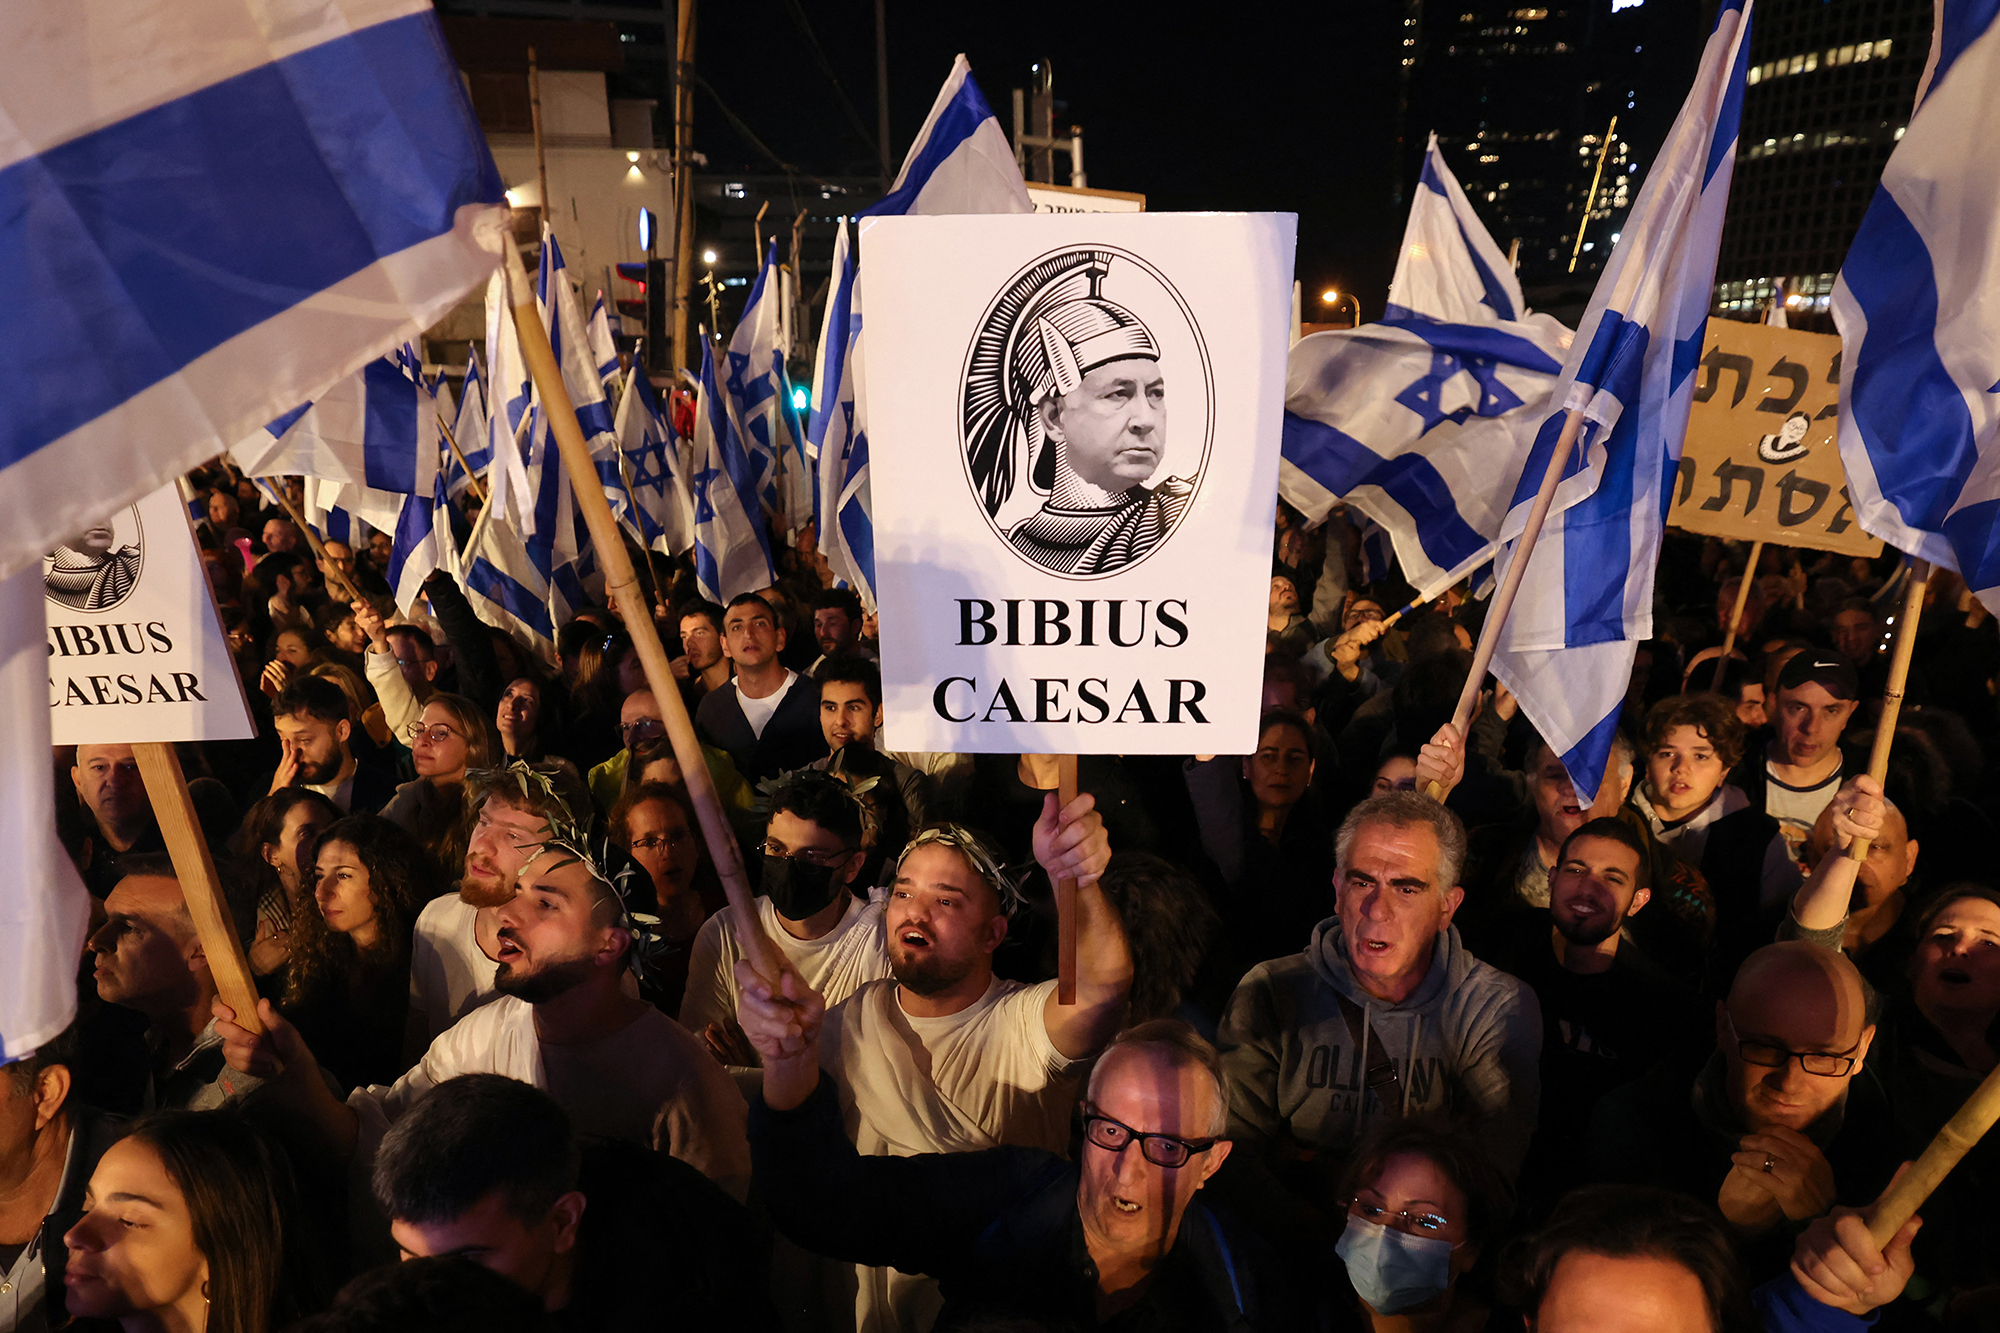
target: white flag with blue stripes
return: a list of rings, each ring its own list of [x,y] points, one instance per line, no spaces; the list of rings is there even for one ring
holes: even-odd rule
[[[1507,515],[1509,498],[1552,401],[1572,333],[1549,315],[1528,313],[1515,274],[1472,209],[1432,135],[1409,218],[1383,321],[1354,329],[1318,333],[1302,339],[1290,352],[1279,493],[1312,523],[1321,522],[1337,500],[1347,501],[1387,533],[1408,581],[1421,589],[1449,584],[1489,558]]]
[[[472,470],[470,476],[453,458],[447,472],[449,494],[458,501],[470,486],[471,476],[484,476],[491,465],[493,454],[488,432],[484,376],[477,351],[473,349],[470,354],[456,418],[452,428],[453,435]]]
[[[0,576],[26,566],[85,523],[152,491],[431,325],[499,262],[503,189],[428,0],[333,0],[309,6],[275,0],[178,0],[172,5],[115,0],[65,0],[64,4],[19,6],[1,49],[0,252],[10,256],[0,403]]]
[[[567,267],[552,231],[545,226],[537,286],[537,302],[578,421],[587,442],[601,485],[615,512],[622,513],[628,505],[618,470],[613,413],[582,311],[569,281]],[[534,447],[554,449],[551,439]],[[574,558],[574,538],[566,550]]]
[[[634,363],[619,403],[616,434],[637,509],[635,519],[627,523],[645,548],[676,556],[693,546],[693,509],[675,435],[659,408],[655,392],[642,366]]]
[[[712,342],[704,335],[699,397],[697,402],[693,472],[689,480],[694,508],[694,548],[697,585],[704,597],[725,605],[734,596],[768,587],[774,581],[773,564],[766,528],[759,508],[749,452],[735,429],[726,396],[717,386]]]
[[[1749,0],[1725,0],[1706,46],[1693,87],[1655,161],[1585,312],[1555,401],[1585,417],[1578,454],[1565,465],[1593,487],[1585,497],[1550,516],[1530,561],[1491,667],[1568,769],[1579,795],[1587,801],[1602,777],[1627,690],[1638,641],[1651,637],[1655,572],[1711,300],[1717,251],[1733,169],[1747,68]],[[1546,421],[1518,486],[1506,536],[1517,536],[1565,418],[1560,410]],[[1503,577],[1512,546],[1495,565]]]
[[[782,499],[778,491],[779,454],[788,441],[781,418],[784,356],[777,271],[777,241],[773,238],[726,349],[721,381],[751,461],[755,491],[766,514],[782,514]]]
[[[1933,47],[1914,114],[1893,153],[1836,281],[1831,307],[1843,341],[1838,440],[1854,507],[1863,528],[1903,551],[1957,570],[1987,608],[2000,613],[2000,0],[1939,0]]]
[[[608,394],[611,386],[619,378],[620,368],[614,332],[605,294],[600,289],[587,321],[587,339],[592,360],[596,363],[597,372]]]
[[[819,548],[837,575],[851,585],[869,606],[873,605],[872,523],[868,507],[865,412],[856,400],[862,319],[849,240],[844,228],[837,239],[833,271],[836,288],[845,279],[848,299],[838,306],[830,293],[823,324],[808,441],[818,460]],[[1033,212],[1009,139],[971,76],[969,62],[959,54],[910,150],[888,195],[862,212],[861,216]]]

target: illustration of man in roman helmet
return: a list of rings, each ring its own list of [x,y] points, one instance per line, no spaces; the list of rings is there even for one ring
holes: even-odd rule
[[[111,519],[92,524],[48,553],[45,569],[45,589],[49,599],[74,610],[98,611],[111,609],[124,602],[138,582],[141,560],[140,546],[132,544],[118,547]]]
[[[1007,541],[1034,563],[1061,574],[1086,576],[1114,572],[1144,557],[1170,533],[1195,492],[1194,480],[1169,477],[1148,486],[1165,457],[1166,397],[1158,343],[1134,313],[1100,294],[1114,253],[1085,248],[1049,257],[1021,276],[998,301],[975,342],[965,388],[966,439],[973,480],[989,515],[996,515],[1022,479],[1045,501],[1039,509],[1006,529]]]

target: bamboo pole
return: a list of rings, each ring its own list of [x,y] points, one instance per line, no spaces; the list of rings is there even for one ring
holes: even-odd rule
[[[619,607],[639,655],[648,684],[661,705],[666,728],[703,833],[730,904],[738,940],[753,968],[773,983],[779,975],[775,949],[764,932],[750,894],[740,851],[723,811],[703,753],[590,454],[538,312],[533,291],[517,249],[504,246],[507,279],[523,357],[536,388],[605,574],[607,592]]]
[[[553,211],[549,195],[545,153],[537,52],[535,47],[530,46],[527,51],[532,130],[538,175],[538,209],[545,225],[552,225]]]
[[[692,94],[696,0],[679,0],[676,37],[675,72],[675,160],[674,203],[676,211],[675,272],[672,361],[676,367],[690,365],[688,342],[693,259],[692,140]]]
[[[176,750],[170,742],[134,743],[132,750],[220,999],[234,1011],[236,1023],[251,1033],[261,1032],[254,979],[221,890],[212,855],[197,819]]]
[[[1727,664],[1737,636],[1737,628],[1747,604],[1764,543],[1761,539],[1755,539],[1752,543],[1745,571],[1740,582],[1711,686],[1712,691],[1720,691]]]
[[[485,485],[475,474],[466,456],[457,442],[450,426],[439,414],[438,419],[441,431],[455,459],[465,472],[471,487],[483,506],[488,501],[488,491]]]
[[[283,491],[282,487],[272,487],[257,477],[256,482],[263,491],[278,502],[305,537],[315,558],[331,576],[336,576],[347,594],[344,600],[351,602],[363,600],[355,586],[326,555],[323,543],[317,533]]]
[[[1955,1166],[2000,1117],[2000,1066],[1989,1072],[1953,1117],[1940,1130],[1920,1156],[1869,1210],[1867,1226],[1878,1247],[1887,1244]]]
[[[1932,568],[1928,561],[1916,560],[1911,566],[1905,590],[1901,616],[1897,626],[1882,711],[1873,740],[1868,773],[1878,784],[1884,781],[1895,730],[1899,716],[1918,623]],[[1857,837],[1850,843],[1848,855],[1855,863],[1865,862],[1872,840]]]
[[[1495,592],[1486,616],[1470,670],[1453,715],[1452,726],[1463,737],[1493,655],[1549,511],[1566,462],[1575,446],[1586,418],[1579,410],[1569,410],[1559,437],[1551,453],[1525,525],[1517,541],[1505,575]],[[1442,800],[1445,794],[1439,783],[1431,782],[1426,793],[1436,800]]]

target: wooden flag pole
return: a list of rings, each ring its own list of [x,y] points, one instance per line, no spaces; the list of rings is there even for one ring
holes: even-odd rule
[[[1494,594],[1474,654],[1473,662],[1453,716],[1452,725],[1462,739],[1496,647],[1500,633],[1510,612],[1552,502],[1566,462],[1574,449],[1586,418],[1579,410],[1569,410],[1556,444],[1553,448],[1523,530],[1517,540],[1505,575]],[[1445,795],[1440,784],[1431,781],[1426,793],[1438,801]]]
[[[1878,1246],[1885,1245],[1897,1233],[1956,1164],[2000,1117],[2000,1067],[1990,1071],[1953,1117],[1941,1129],[1910,1168],[1875,1202],[1868,1215],[1868,1230]]]
[[[1057,879],[1053,887],[1058,921],[1058,977],[1057,1004],[1073,1006],[1076,1002],[1077,913],[1076,900],[1078,885],[1074,878]],[[1077,756],[1073,754],[1021,756],[1021,775],[1027,785],[1043,790],[1056,790],[1059,812],[1075,800],[1078,793]]]
[[[437,418],[442,433],[454,457],[466,474],[471,487],[483,506],[488,501],[488,491],[485,485],[475,474],[466,456],[461,449],[449,424],[447,424],[440,413]]]
[[[1929,561],[1915,560],[1909,570],[1900,619],[1897,625],[1882,711],[1873,740],[1868,775],[1879,784],[1884,781],[1895,730],[1899,716],[1918,623],[1932,569]],[[1856,863],[1865,862],[1871,843],[1870,839],[1855,837],[1850,844],[1847,855]]]
[[[540,95],[539,66],[536,48],[530,46],[527,51],[532,135],[536,158],[538,189],[538,206],[539,216],[544,225],[551,227],[554,214],[549,195],[544,142],[542,109]]]
[[[347,593],[345,600],[351,602],[363,599],[357,589],[336,564],[327,559],[321,539],[299,510],[284,493],[282,486],[274,487],[265,484],[260,477],[257,481],[261,489],[278,502],[305,537],[316,560],[337,579]]]
[[[765,934],[750,893],[741,854],[724,812],[670,665],[568,395],[518,249],[511,242],[503,247],[510,297],[523,357],[544,409],[605,575],[607,592],[616,603],[637,649],[648,684],[661,706],[666,728],[707,844],[734,915],[738,940],[753,968],[770,981],[779,975],[775,947]]]
[[[1711,686],[1711,691],[1720,691],[1726,666],[1736,641],[1737,629],[1746,606],[1764,544],[1762,539],[1755,539],[1752,543],[1745,571],[1741,579]]]
[[[220,998],[235,1012],[235,1023],[253,1033],[261,1032],[254,979],[219,884],[213,858],[195,814],[185,778],[174,745],[164,742],[134,743],[132,750]]]

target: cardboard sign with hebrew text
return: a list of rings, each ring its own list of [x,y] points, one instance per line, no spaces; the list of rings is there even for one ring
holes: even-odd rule
[[[1883,545],[1857,524],[1836,442],[1841,343],[1837,336],[1713,318],[1707,324],[1687,431],[1668,519],[1669,524],[1699,534],[1868,556],[1879,554]]]

